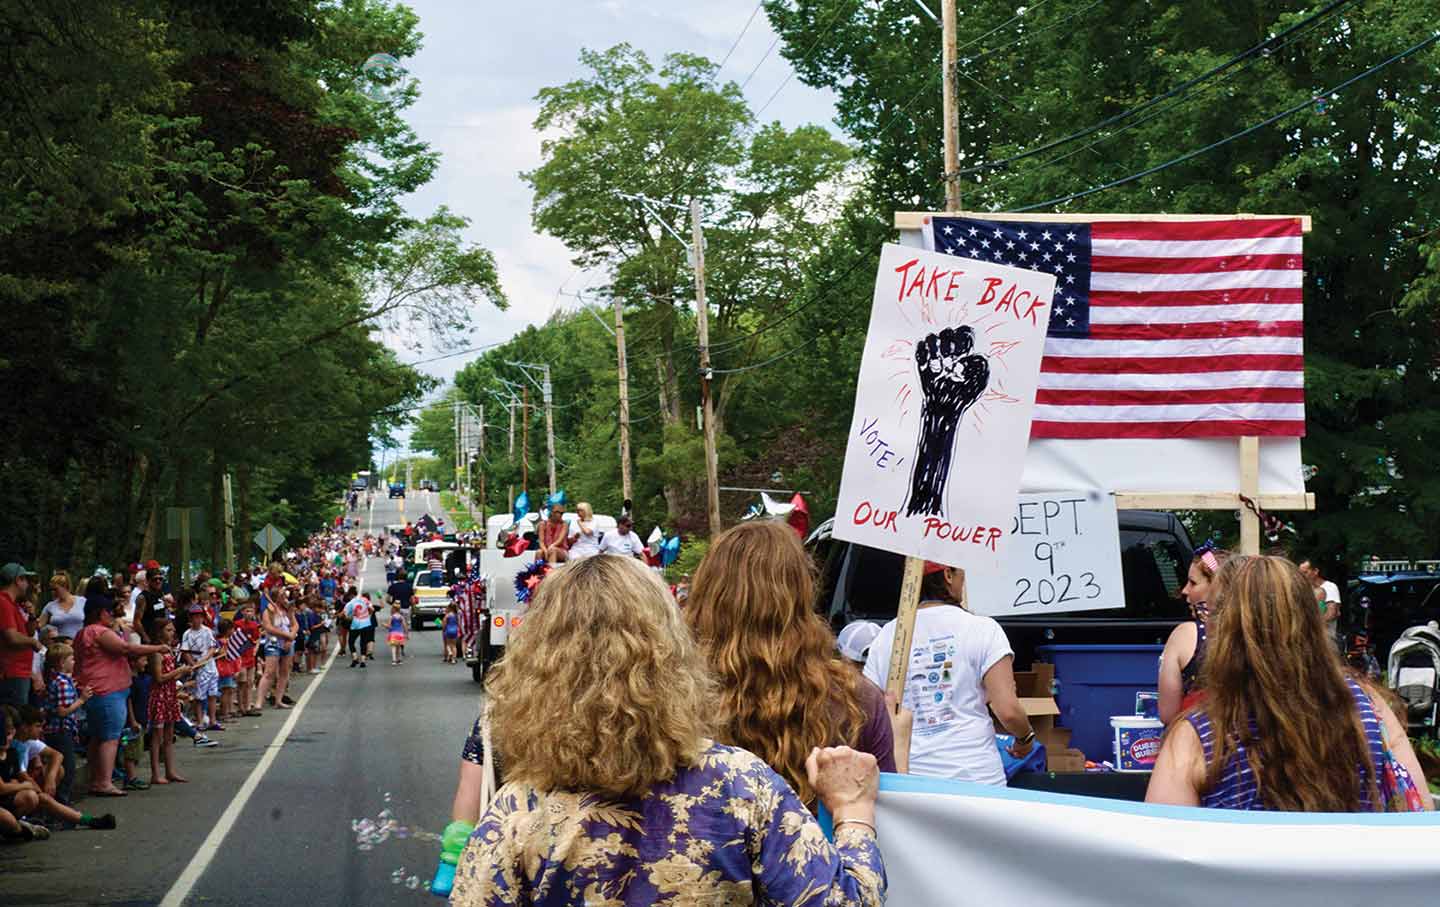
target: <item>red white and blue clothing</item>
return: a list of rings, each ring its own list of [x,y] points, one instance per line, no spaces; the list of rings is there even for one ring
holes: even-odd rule
[[[79,739],[78,723],[73,712],[63,716],[59,712],[74,705],[78,700],[78,689],[72,677],[68,674],[56,671],[49,674],[47,681],[47,694],[45,706],[46,719],[43,732],[47,735],[68,734],[72,740],[78,743]]]
[[[1219,779],[1213,789],[1201,796],[1201,807],[1235,810],[1268,811],[1248,758],[1248,748],[1242,741],[1233,750]],[[1378,784],[1385,761],[1381,723],[1368,696],[1355,680],[1346,679],[1362,723],[1371,758],[1369,766],[1356,766],[1360,811],[1376,811],[1382,808],[1376,805],[1370,796],[1371,780]],[[1185,716],[1200,738],[1207,765],[1212,761],[1215,741],[1213,725],[1205,712],[1201,710]],[[1257,730],[1252,720],[1251,734]]]

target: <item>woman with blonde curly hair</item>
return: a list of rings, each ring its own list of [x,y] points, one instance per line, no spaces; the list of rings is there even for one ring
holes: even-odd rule
[[[1375,689],[1346,673],[1325,632],[1309,582],[1283,557],[1233,557],[1220,568],[1211,589],[1214,604],[1209,649],[1201,675],[1207,698],[1169,726],[1146,794],[1149,802],[1228,809],[1318,812],[1361,812],[1431,808],[1425,781],[1404,727]],[[1400,789],[1381,790],[1385,776],[1407,776],[1414,786],[1408,799]]]
[[[814,609],[814,570],[793,528],[769,520],[741,523],[722,534],[709,549],[692,580],[684,613],[719,683],[718,740],[753,751],[784,776],[808,804],[815,798],[806,776],[805,762],[812,747],[846,745],[875,756],[881,771],[896,771],[894,735],[883,692],[839,658],[831,629]]]
[[[597,556],[561,567],[547,577],[488,683],[491,736],[507,778],[483,814],[458,863],[451,902],[459,905],[690,904],[815,903],[876,906],[884,901],[885,876],[873,829],[878,776],[873,758],[844,747],[811,751],[808,781],[837,819],[834,846],[784,780],[753,754],[709,739],[714,690],[698,652],[665,587],[651,572],[626,557]]]

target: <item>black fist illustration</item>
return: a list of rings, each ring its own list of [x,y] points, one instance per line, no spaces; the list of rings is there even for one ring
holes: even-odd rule
[[[951,466],[957,430],[964,414],[985,391],[990,376],[986,357],[971,353],[975,334],[970,326],[961,326],[930,334],[917,343],[915,356],[924,400],[921,411],[919,440],[912,468],[911,487],[905,514],[943,515],[945,492]]]

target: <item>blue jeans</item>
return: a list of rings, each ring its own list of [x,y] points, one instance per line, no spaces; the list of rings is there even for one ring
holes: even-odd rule
[[[88,727],[91,738],[103,742],[119,739],[125,726],[127,714],[126,703],[130,693],[129,688],[94,697],[86,702],[85,709],[88,721]]]

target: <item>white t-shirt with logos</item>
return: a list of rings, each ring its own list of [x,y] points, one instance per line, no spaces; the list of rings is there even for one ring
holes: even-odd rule
[[[984,675],[1001,659],[1014,653],[1003,630],[993,618],[975,615],[955,605],[930,605],[917,611],[903,705],[915,711],[909,768],[913,774],[956,779],[1001,786],[1006,782],[983,684]],[[870,646],[864,675],[883,688],[888,674],[897,621],[888,622]]]

